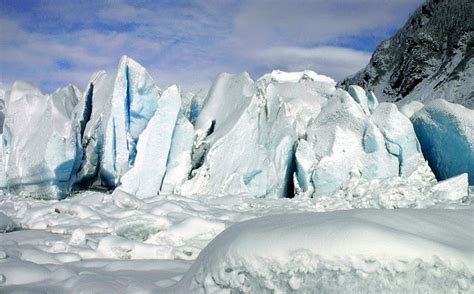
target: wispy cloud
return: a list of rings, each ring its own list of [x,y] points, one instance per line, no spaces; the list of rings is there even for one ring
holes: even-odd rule
[[[285,1],[279,0],[273,1],[263,0],[261,1],[246,1],[234,21],[236,38],[247,40],[253,44],[258,46],[277,45],[282,46],[292,44],[298,46],[310,44],[328,44],[346,37],[365,35],[378,35],[382,37],[386,37],[391,28],[401,26],[410,12],[423,1],[403,0],[315,0]]]
[[[338,79],[354,72],[363,67],[375,45],[402,25],[410,13],[422,0],[406,0],[392,1],[383,0],[287,1],[220,1],[216,0],[176,1],[64,1],[40,0],[9,1],[0,0],[0,81],[7,84],[16,79],[30,80],[47,92],[71,82],[83,87],[93,72],[101,69],[114,70],[121,55],[126,54],[146,66],[161,87],[175,82],[182,84],[185,88],[209,85],[214,77],[221,71],[233,72],[248,71],[255,79],[266,71],[276,68],[291,70],[311,69]]]

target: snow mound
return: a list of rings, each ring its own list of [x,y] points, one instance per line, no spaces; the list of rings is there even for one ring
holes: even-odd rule
[[[399,105],[399,110],[406,116],[410,119],[413,115],[415,113],[424,107],[424,104],[418,101],[412,101],[408,103],[400,106]]]
[[[286,82],[295,83],[301,82],[307,80],[330,83],[335,85],[336,83],[332,78],[322,75],[310,70],[307,70],[299,72],[286,72],[279,70],[275,70],[270,73],[264,75],[258,80],[263,80],[267,82],[271,82],[284,83]]]
[[[414,114],[411,119],[422,149],[424,155],[438,180],[443,180],[464,173],[469,173],[469,184],[474,185],[474,110],[469,109],[457,104],[450,103],[441,99],[432,101],[419,111]]]
[[[17,229],[18,229],[18,225],[9,217],[3,213],[1,211],[0,213],[0,233],[4,233],[13,231]]]
[[[468,293],[474,289],[474,233],[468,224],[474,221],[472,210],[401,210],[357,210],[322,213],[309,213],[269,216],[240,223],[230,227],[214,239],[203,251],[185,276],[170,292],[179,293],[204,293],[224,291],[247,292],[310,292],[315,289],[322,292],[376,292],[380,293],[419,292],[431,292],[436,293],[449,292]]]

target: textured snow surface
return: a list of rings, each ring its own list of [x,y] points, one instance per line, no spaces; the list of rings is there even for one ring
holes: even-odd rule
[[[455,289],[468,292],[473,283],[471,269],[455,267],[456,254],[465,250],[471,255],[466,264],[472,264],[472,248],[464,248],[472,235],[470,228],[473,220],[472,199],[465,190],[463,197],[446,197],[458,183],[448,182],[432,193],[445,192],[438,198],[429,192],[431,187],[417,187],[418,180],[412,177],[411,182],[399,177],[369,182],[354,175],[350,186],[346,187],[333,197],[281,199],[261,199],[244,195],[215,196],[203,195],[195,199],[174,195],[162,195],[149,198],[139,199],[128,194],[108,194],[88,191],[61,201],[20,198],[16,195],[1,195],[0,210],[22,230],[0,234],[0,285],[2,293],[17,290],[43,291],[53,293],[90,291],[128,293],[161,291],[179,281],[205,246],[228,227],[235,223],[268,215],[308,212],[317,219],[325,219],[326,223],[319,229],[319,221],[313,221],[312,217],[291,225],[291,215],[278,217],[277,222],[269,225],[280,233],[271,237],[271,232],[257,226],[249,226],[250,234],[262,230],[247,246],[273,257],[280,252],[283,259],[290,256],[296,261],[298,254],[283,255],[292,246],[300,248],[307,245],[310,250],[325,250],[330,253],[329,248],[345,248],[345,253],[367,248],[367,252],[381,254],[386,251],[388,256],[376,260],[340,257],[338,261],[321,259],[313,254],[301,253],[301,262],[288,260],[288,273],[281,272],[281,282],[306,287],[305,279],[327,280],[328,286],[338,290],[350,291],[355,283],[368,286],[368,291],[377,292],[376,282],[366,285],[364,281],[386,281],[395,281],[397,285],[410,288],[413,273],[422,278],[438,274]],[[356,210],[339,214],[317,214],[321,212],[357,208],[380,208],[384,207],[420,208],[414,212],[399,210]],[[318,249],[316,241],[331,235],[330,246]],[[347,284],[335,279],[331,264],[343,274]],[[417,256],[420,246],[443,251],[426,251],[424,255]],[[372,266],[379,277],[364,279]],[[402,256],[406,262],[391,258],[405,250],[410,254]],[[261,273],[271,271],[277,261],[269,259],[268,268]],[[215,254],[216,264],[230,256]],[[220,268],[224,279],[237,272],[226,273],[224,265]],[[228,249],[222,248],[217,252],[233,252],[238,249],[234,246]],[[235,237],[236,243],[246,231],[240,229]],[[439,254],[438,258],[428,260],[429,252]],[[255,260],[259,266],[264,267],[264,257]],[[275,284],[274,276],[268,275],[269,285]],[[359,211],[366,221],[356,217]],[[411,240],[404,232],[413,232]],[[310,271],[313,265],[322,271]],[[180,289],[185,289],[188,282],[183,282]],[[306,223],[299,232],[300,222]],[[216,274],[212,267],[208,274]],[[460,245],[451,249],[453,243]],[[299,273],[295,264],[302,269]],[[361,237],[367,236],[376,240]]]
[[[456,211],[450,210],[401,210],[355,210],[334,212],[275,215],[239,223],[226,230],[208,245],[182,280],[169,292],[180,293],[211,293],[229,290],[251,293],[300,291],[343,292],[399,292],[468,292],[473,290],[474,275],[474,232],[468,224],[474,220],[473,210]]]
[[[0,212],[0,233],[4,233],[13,231],[17,229],[18,227],[13,221],[11,218],[4,214],[5,213]]]
[[[440,180],[446,179],[464,173],[468,173],[470,185],[474,185],[474,110],[469,109],[457,104],[450,103],[444,100],[439,99],[426,104],[422,109],[414,114],[411,119],[422,148],[424,155],[436,176]]]

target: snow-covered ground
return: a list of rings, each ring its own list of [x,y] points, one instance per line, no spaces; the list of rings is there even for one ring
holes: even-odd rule
[[[15,228],[12,221],[23,229],[0,235],[0,285],[2,294],[19,289],[33,292],[62,293],[66,292],[121,293],[150,293],[166,289],[172,292],[207,291],[214,292],[232,286],[245,291],[271,289],[286,291],[319,287],[329,292],[354,289],[382,290],[415,289],[442,293],[448,290],[468,293],[474,289],[474,244],[472,225],[474,218],[472,195],[455,200],[443,199],[436,201],[407,201],[414,192],[405,185],[395,185],[394,180],[367,184],[359,183],[356,190],[348,188],[334,197],[262,199],[244,195],[185,197],[174,195],[161,196],[139,200],[126,194],[114,195],[91,191],[83,192],[63,201],[20,198],[15,195],[3,195],[0,201],[0,227]],[[192,270],[188,270],[205,246],[232,224],[268,215],[280,215],[239,224],[217,238],[198,260]],[[409,207],[414,209],[374,209],[362,210],[350,208],[380,208],[388,200],[376,195],[375,191],[383,191],[383,195],[392,195],[390,207]],[[249,274],[238,275],[239,267],[226,272],[226,263],[240,261],[239,266],[247,267]],[[270,273],[255,276],[266,265]],[[254,257],[257,263],[244,263]],[[185,274],[187,278],[175,285]],[[341,209],[346,211],[327,213]]]
[[[276,70],[253,81],[247,73],[219,75],[206,96],[184,93],[175,85],[162,91],[142,66],[124,55],[116,72],[94,74],[84,94],[71,85],[46,96],[29,83],[17,81],[5,95],[5,119],[0,140],[0,292],[20,291],[55,293],[240,292],[451,292],[474,292],[473,195],[468,195],[468,185],[474,174],[474,111],[442,100],[436,100],[426,105],[410,104],[400,108],[390,103],[379,103],[374,94],[356,86],[350,86],[347,91],[337,88],[334,80],[311,71],[289,73]]]

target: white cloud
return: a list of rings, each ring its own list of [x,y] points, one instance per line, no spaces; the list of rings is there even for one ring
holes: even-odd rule
[[[29,80],[42,87],[46,86],[50,92],[52,88],[71,83],[84,87],[93,72],[103,69],[110,70],[115,68],[121,55],[128,54],[139,60],[143,59],[142,63],[149,62],[160,49],[160,45],[158,42],[138,37],[131,34],[108,32],[100,32],[92,30],[85,30],[74,32],[59,36],[51,34],[31,33],[24,30],[15,21],[0,19],[0,26],[8,27],[7,33],[1,35],[3,39],[0,45],[0,77],[2,82],[10,84],[17,79]]]
[[[239,1],[199,0],[187,2],[137,1],[120,1],[66,2],[58,6],[56,1],[42,0],[34,12],[21,11],[14,15],[3,13],[0,6],[0,82],[9,84],[15,79],[27,79],[47,91],[71,82],[81,87],[85,86],[91,74],[99,69],[114,70],[121,55],[126,54],[143,64],[156,79],[160,86],[175,83],[183,84],[184,88],[209,85],[217,74],[223,71],[231,72],[248,71],[254,78],[277,67],[283,70],[311,69],[338,79],[361,69],[369,59],[370,53],[339,47],[340,41],[363,35],[373,35],[386,36],[388,31],[400,26],[414,8],[422,0],[345,0],[324,1],[318,0],[284,1]]]
[[[234,20],[235,32],[234,38],[256,47],[265,46],[285,45],[320,44],[340,38],[362,34],[386,34],[387,29],[397,26],[401,26],[411,12],[424,1],[420,0],[317,0],[283,1],[279,0],[273,1],[261,0],[263,1],[245,1],[240,11]]]

